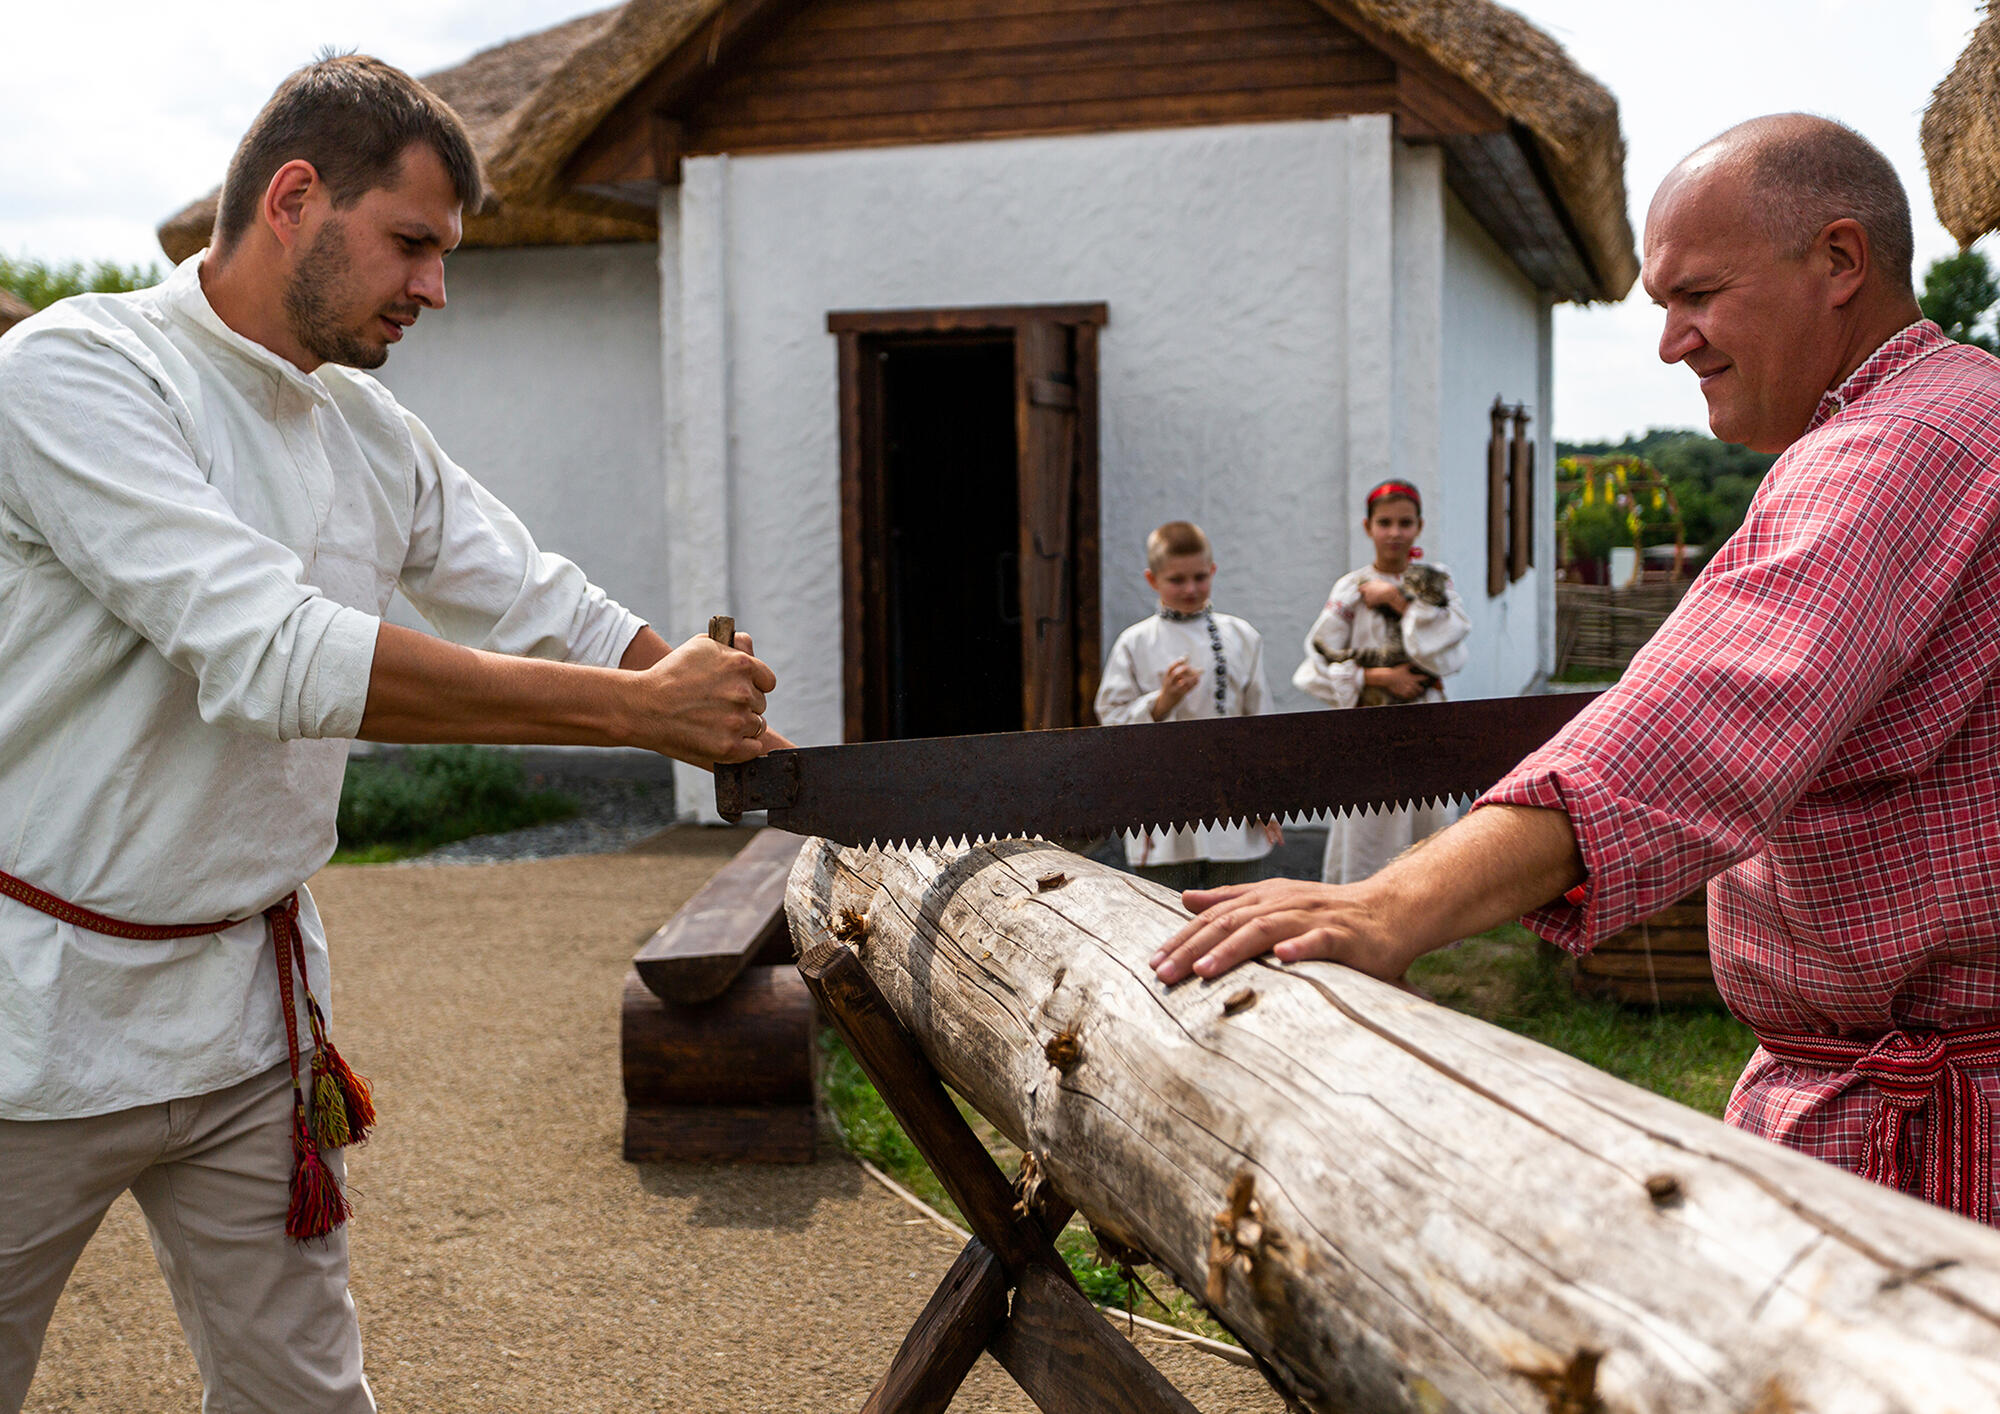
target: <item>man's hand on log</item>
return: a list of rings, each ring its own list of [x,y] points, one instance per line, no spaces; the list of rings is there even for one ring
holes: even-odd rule
[[[1286,963],[1312,958],[1338,961],[1385,980],[1398,981],[1423,948],[1411,948],[1407,931],[1394,929],[1387,911],[1375,905],[1374,892],[1363,886],[1336,886],[1279,878],[1254,884],[1184,892],[1183,903],[1197,915],[1152,957],[1151,964],[1160,980],[1172,985],[1192,974],[1211,979],[1250,959],[1269,953]]]

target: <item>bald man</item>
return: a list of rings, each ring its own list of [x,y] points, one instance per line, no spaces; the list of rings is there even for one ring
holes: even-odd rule
[[[1722,995],[1761,1040],[1731,1099],[1728,1121],[1987,1223],[1994,1213],[1991,1106],[2000,1093],[2000,364],[1922,319],[1911,286],[1912,238],[1906,198],[1890,164],[1860,136],[1826,119],[1781,114],[1734,127],[1686,158],[1662,184],[1647,213],[1644,285],[1666,315],[1659,356],[1697,374],[1716,436],[1780,455],[1745,519],[1619,684],[1485,796],[1464,821],[1364,883],[1342,888],[1285,881],[1185,895],[1198,915],[1153,961],[1162,980],[1217,975],[1249,957],[1331,958],[1393,980],[1419,955],[1514,917],[1578,954],[1708,880],[1711,951]]]

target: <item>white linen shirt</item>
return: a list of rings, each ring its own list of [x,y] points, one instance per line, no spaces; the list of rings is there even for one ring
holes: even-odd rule
[[[66,299],[0,338],[0,869],[65,900],[130,923],[244,920],[218,933],[166,942],[130,942],[78,928],[0,896],[0,1119],[83,1117],[218,1090],[261,1072],[287,1055],[276,968],[261,910],[299,887],[309,977],[323,1007],[331,1003],[323,927],[302,882],[330,858],[348,741],[361,725],[379,620],[397,585],[445,636],[480,649],[615,665],[642,624],[561,558],[539,552],[518,519],[443,454],[424,426],[368,375],[331,364],[310,375],[222,324],[201,291],[198,254],[151,291]]]
[[[1330,663],[1315,647],[1316,643],[1332,651],[1379,649],[1389,645],[1388,629],[1381,613],[1365,605],[1361,590],[1371,580],[1398,586],[1401,577],[1383,573],[1370,565],[1349,573],[1336,582],[1305,640],[1305,654],[1292,679],[1294,686],[1338,709],[1354,708],[1359,702],[1366,670],[1352,661]],[[1414,666],[1441,679],[1460,671],[1469,660],[1469,617],[1459,592],[1442,565],[1434,567],[1447,575],[1446,604],[1438,607],[1415,599],[1403,613],[1400,625],[1405,652]],[[1440,687],[1431,687],[1416,701],[1444,701]]]
[[[1161,720],[1172,721],[1259,715],[1269,710],[1269,696],[1262,664],[1261,634],[1243,619],[1217,612],[1213,617],[1225,659],[1222,710],[1218,712],[1215,697],[1215,652],[1204,617],[1175,621],[1156,614],[1126,629],[1117,639],[1106,663],[1094,706],[1101,724],[1148,723],[1168,666],[1182,658],[1199,674],[1196,684]],[[1127,862],[1134,866],[1179,864],[1198,860],[1239,861],[1261,859],[1273,849],[1259,825],[1249,822],[1217,825],[1125,833]]]

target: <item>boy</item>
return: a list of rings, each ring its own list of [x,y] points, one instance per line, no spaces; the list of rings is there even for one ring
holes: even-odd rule
[[[1209,602],[1216,568],[1207,536],[1192,522],[1172,521],[1157,528],[1148,536],[1146,580],[1159,599],[1156,613],[1122,632],[1111,650],[1094,708],[1104,725],[1262,714],[1270,701],[1262,667],[1260,634],[1242,619],[1215,612]],[[1139,874],[1178,890],[1213,887],[1256,879],[1259,863],[1283,837],[1277,824],[1246,824],[1126,834],[1127,861]]]

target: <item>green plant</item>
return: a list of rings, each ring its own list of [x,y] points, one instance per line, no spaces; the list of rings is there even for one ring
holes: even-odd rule
[[[86,267],[82,262],[50,263],[26,257],[11,258],[0,253],[0,287],[10,290],[38,311],[65,297],[86,292],[120,292],[149,287],[163,280],[165,274],[157,265],[125,266],[101,259]]]
[[[1604,561],[1617,545],[1630,543],[1625,517],[1613,506],[1600,501],[1572,506],[1564,515],[1572,554],[1577,560]]]
[[[518,759],[510,753],[471,746],[454,745],[410,749],[387,756],[354,757],[347,766],[337,818],[342,862],[368,862],[416,852],[458,839],[570,818],[577,812],[575,800],[559,792],[530,789]]]
[[[1996,281],[1983,253],[1969,250],[1933,261],[1925,272],[1923,292],[1918,302],[1924,315],[1937,323],[1948,337],[1992,351],[2000,351],[2000,343],[1989,326],[1988,313],[2000,298],[2000,284]]]

